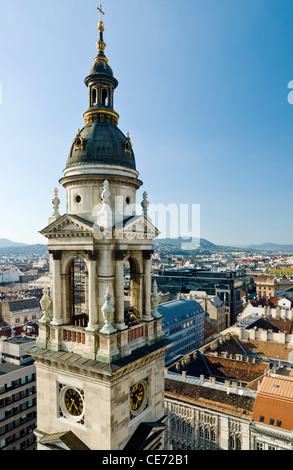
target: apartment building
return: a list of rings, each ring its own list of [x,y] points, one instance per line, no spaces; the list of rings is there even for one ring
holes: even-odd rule
[[[25,347],[29,344],[35,342],[35,339],[27,336],[18,336],[9,338],[0,341],[0,444],[0,450],[36,450],[35,439],[33,432],[36,426],[36,375],[35,366],[32,358],[25,353]]]

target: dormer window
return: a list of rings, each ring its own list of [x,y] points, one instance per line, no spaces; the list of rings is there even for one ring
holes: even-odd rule
[[[75,138],[74,143],[74,147],[75,151],[78,150],[83,150],[84,146],[84,141],[80,135],[80,131],[78,128],[78,132]]]

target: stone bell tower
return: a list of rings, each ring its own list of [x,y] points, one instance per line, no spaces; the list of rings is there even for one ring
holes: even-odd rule
[[[63,177],[60,182],[67,194],[67,212],[62,216],[59,212],[60,199],[56,188],[53,200],[53,211],[48,224],[41,232],[47,239],[50,256],[50,285],[45,289],[41,304],[44,313],[39,325],[39,335],[36,346],[28,350],[35,360],[37,372],[37,425],[38,449],[63,448],[80,448],[92,450],[162,449],[164,425],[164,358],[169,344],[164,338],[161,318],[157,311],[159,300],[156,284],[152,285],[151,274],[152,240],[159,234],[147,216],[148,201],[146,192],[138,214],[135,194],[142,184],[138,177],[133,149],[129,133],[126,137],[118,128],[118,115],[114,109],[114,92],[118,83],[105,55],[104,26],[100,7],[98,54],[85,83],[89,90],[89,108],[84,114],[85,127],[78,130],[70,149]],[[129,280],[129,289],[125,289],[125,272]]]

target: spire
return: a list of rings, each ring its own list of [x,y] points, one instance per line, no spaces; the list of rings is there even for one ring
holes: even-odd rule
[[[102,19],[102,14],[106,15],[105,14],[102,9],[102,5],[99,5],[101,6],[96,8],[100,11],[100,20],[98,26],[99,36],[99,40],[96,45],[97,45],[98,53],[96,60],[102,60],[108,62],[108,60],[105,55],[104,53],[106,46],[106,42],[105,44],[103,36],[104,30],[104,25]]]

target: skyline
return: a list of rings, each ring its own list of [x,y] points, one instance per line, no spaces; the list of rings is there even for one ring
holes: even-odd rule
[[[281,7],[276,0],[207,0],[186,0],[178,7],[177,2],[164,0],[145,2],[105,0],[103,4],[105,29],[106,55],[119,83],[115,96],[114,109],[120,114],[119,127],[125,135],[129,132],[133,144],[137,167],[144,184],[138,195],[138,205],[145,190],[151,204],[201,204],[201,237],[219,245],[244,245],[266,243],[293,244],[291,210],[292,187],[291,183],[293,107],[288,100],[288,85],[293,78],[293,35],[290,22],[293,6],[291,0],[283,0]],[[61,5],[53,0],[50,9],[35,0],[13,0],[2,5],[0,82],[2,101],[0,108],[1,142],[0,146],[2,209],[0,236],[17,242],[46,244],[46,240],[38,232],[47,225],[52,209],[53,188],[58,187],[61,201],[60,214],[66,213],[65,191],[59,184],[71,144],[78,128],[83,128],[83,113],[88,107],[88,91],[84,83],[95,58],[99,14],[96,1],[63,0]]]

